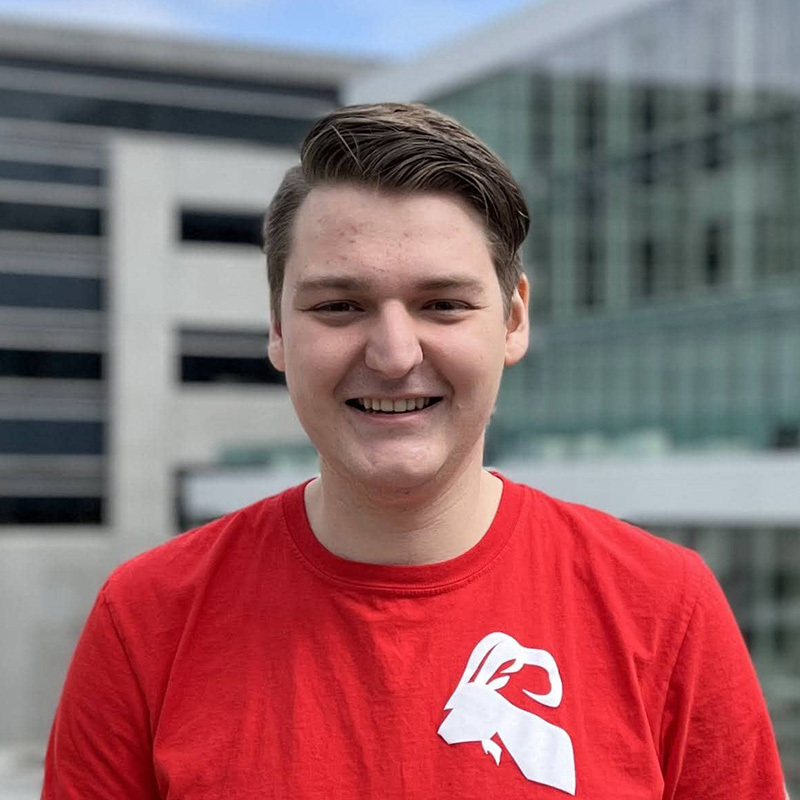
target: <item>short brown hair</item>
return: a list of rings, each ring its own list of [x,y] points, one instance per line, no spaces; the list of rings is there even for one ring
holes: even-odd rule
[[[273,320],[280,321],[280,305],[285,268],[292,242],[292,233],[297,210],[313,187],[347,184],[372,188],[391,193],[439,192],[454,195],[465,201],[483,219],[507,314],[522,270],[520,249],[529,229],[529,213],[519,186],[504,163],[473,134],[451,118],[420,104],[382,103],[344,107],[319,120],[308,133],[300,148],[301,164],[287,171],[266,213],[263,230]]]

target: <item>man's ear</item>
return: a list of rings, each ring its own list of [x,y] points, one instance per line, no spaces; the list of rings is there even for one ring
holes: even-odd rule
[[[522,359],[528,349],[529,339],[529,321],[528,314],[529,292],[529,283],[526,275],[522,273],[512,296],[510,312],[506,324],[507,330],[505,352],[505,365],[510,366]]]
[[[285,362],[281,322],[272,320],[270,326],[268,348],[268,356],[271,363],[276,370],[283,372],[285,371]]]

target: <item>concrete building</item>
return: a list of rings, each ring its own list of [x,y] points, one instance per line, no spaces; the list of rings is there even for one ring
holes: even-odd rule
[[[313,120],[338,105],[340,82],[368,64],[355,60],[237,48],[149,37],[28,26],[6,21],[0,28],[0,650],[0,750],[44,743],[68,660],[93,598],[112,565],[173,535],[180,528],[176,498],[182,469],[223,462],[266,446],[305,442],[281,379],[265,361],[268,305],[264,259],[259,246],[261,217],[284,171],[297,160],[297,145]]]

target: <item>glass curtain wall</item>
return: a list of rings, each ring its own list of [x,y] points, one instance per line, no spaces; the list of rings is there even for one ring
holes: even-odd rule
[[[800,8],[789,2],[726,4],[698,0],[670,3],[514,68],[431,100],[433,105],[465,122],[501,154],[524,186],[533,219],[524,259],[533,283],[534,348],[524,364],[508,372],[497,416],[490,432],[490,457],[580,452],[588,436],[604,450],[626,450],[632,437],[659,448],[796,448],[800,443],[800,101],[800,60],[787,35],[775,36],[779,25],[800,31]]]

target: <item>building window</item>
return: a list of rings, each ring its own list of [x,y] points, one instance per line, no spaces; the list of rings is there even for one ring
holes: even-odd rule
[[[0,497],[0,525],[72,525],[103,524],[103,500],[99,497]]]
[[[64,165],[0,160],[0,179],[41,182],[46,183],[61,183],[85,186],[101,186],[103,181],[103,172],[98,168]]]
[[[79,379],[100,380],[103,376],[103,359],[100,353],[86,353],[5,349],[0,349],[0,377],[25,377],[63,379]]]
[[[60,75],[82,75],[94,77],[100,80],[112,78],[147,82],[155,86],[165,83],[178,88],[182,86],[253,92],[260,94],[323,100],[332,103],[336,102],[337,93],[335,88],[239,78],[208,74],[194,74],[162,71],[157,69],[122,67],[105,63],[97,65],[52,59],[0,56],[0,67],[22,68],[46,73],[55,71]]]
[[[703,279],[705,284],[709,286],[716,286],[722,283],[724,275],[724,250],[723,233],[721,225],[717,223],[711,223],[706,226],[704,237],[703,262]]]
[[[599,244],[595,235],[588,233],[584,239],[582,246],[579,251],[579,265],[577,281],[577,302],[578,306],[589,309],[595,307],[600,304],[602,295],[601,291],[602,269],[599,248]]]
[[[273,367],[266,357],[256,358],[184,355],[181,359],[181,382],[187,383],[268,384],[285,385],[284,375]]]
[[[29,274],[18,274],[0,273],[0,306],[73,309],[87,309],[98,310],[103,307],[103,282],[99,279]]]
[[[720,169],[726,162],[725,143],[722,136],[717,133],[712,133],[705,137],[702,142],[702,161],[704,168],[710,171],[714,171]]]
[[[181,214],[181,241],[225,243],[229,244],[262,246],[262,233],[263,215],[253,214],[234,214],[230,213],[183,210]]]
[[[640,245],[639,264],[640,279],[639,284],[639,296],[644,299],[649,299],[655,296],[657,288],[657,251],[655,241],[651,236],[646,236]]]
[[[647,186],[652,185],[656,179],[656,158],[653,152],[648,150],[642,154],[636,163],[637,175],[637,179],[640,184]]]
[[[640,129],[643,134],[648,135],[652,133],[655,129],[657,124],[657,93],[655,87],[651,86],[647,86],[641,89],[640,94],[639,123]]]
[[[105,127],[243,140],[294,147],[298,145],[311,125],[311,119],[284,116],[180,107],[144,102],[8,89],[0,89],[0,108],[4,117],[70,124]]]
[[[590,153],[595,150],[600,140],[603,117],[603,85],[596,81],[588,81],[582,87],[580,95],[579,117],[580,123],[580,146],[585,152]]]
[[[11,230],[40,233],[53,233],[73,235],[94,236],[101,236],[101,213],[99,209],[87,208],[76,208],[33,204],[0,202],[0,230]]]
[[[17,420],[0,420],[0,453],[19,455],[79,455],[102,454],[104,450],[104,426],[102,422],[49,420]]]
[[[549,162],[552,156],[552,79],[546,75],[535,75],[533,78],[531,107],[532,111],[533,149],[533,163],[543,165]]]
[[[704,95],[704,104],[706,114],[711,117],[718,116],[721,112],[723,108],[723,95],[721,87],[713,86],[706,89]]]

